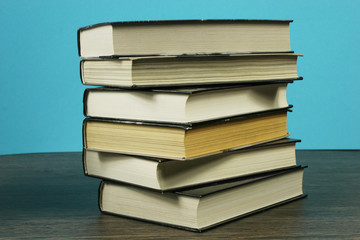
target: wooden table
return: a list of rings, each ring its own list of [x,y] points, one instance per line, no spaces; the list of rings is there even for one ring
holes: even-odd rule
[[[7,155],[0,156],[0,239],[52,238],[59,239],[71,239],[75,238],[90,239],[109,239],[113,238],[136,239],[289,239],[297,238],[310,239],[360,239],[360,151],[351,151],[297,150],[298,163],[308,165],[304,178],[304,191],[310,195],[306,198],[232,222],[202,233],[195,233],[124,218],[106,215],[100,213],[97,206],[97,193],[99,180],[84,176],[82,171],[81,153],[50,153]]]

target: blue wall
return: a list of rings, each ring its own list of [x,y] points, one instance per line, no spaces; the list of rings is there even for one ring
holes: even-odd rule
[[[79,59],[77,55],[76,31],[79,27],[100,22],[129,20],[223,18],[276,19],[293,19],[291,26],[291,44],[294,51],[305,55],[298,63],[299,73],[305,79],[292,84],[289,89],[288,102],[294,105],[294,112],[289,114],[289,130],[293,137],[300,138],[304,141],[296,146],[300,149],[360,149],[359,137],[360,104],[358,96],[360,90],[360,82],[358,73],[360,36],[360,1],[353,0],[331,1],[314,1],[264,0],[242,1],[189,0],[173,1],[166,0],[140,1],[90,1],[0,0],[1,45],[0,68],[1,76],[0,99],[0,154],[35,152],[80,151],[82,147],[81,127],[82,123],[82,95],[85,87],[81,85],[79,77]]]

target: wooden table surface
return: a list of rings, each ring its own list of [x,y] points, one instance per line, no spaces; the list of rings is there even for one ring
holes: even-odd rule
[[[39,238],[72,239],[76,238],[85,239],[237,239],[293,239],[297,238],[308,239],[360,239],[360,151],[297,150],[297,157],[298,163],[310,166],[305,170],[304,183],[304,191],[309,194],[307,198],[300,200],[226,224],[202,233],[194,233],[149,223],[118,217],[101,214],[97,206],[97,195],[99,180],[84,176],[82,171],[81,153],[50,153],[7,155],[0,156],[0,239],[28,239]]]

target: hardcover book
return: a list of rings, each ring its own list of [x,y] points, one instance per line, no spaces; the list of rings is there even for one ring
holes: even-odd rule
[[[78,30],[78,42],[79,56],[84,57],[119,56],[160,55],[208,54],[225,53],[273,52],[290,52],[290,38],[289,27],[291,20],[248,20],[244,19],[224,20],[210,20],[187,20],[153,21],[113,22],[97,24],[84,27]]]
[[[99,204],[100,210],[104,213],[123,216],[166,225],[194,231],[202,231],[224,223],[242,217],[297,199],[304,197],[302,186],[304,169],[300,166],[295,168],[241,178],[230,181],[222,182],[200,187],[164,193],[144,188],[106,181],[102,182],[99,188]]]
[[[175,88],[144,90],[130,90],[114,88],[90,88],[85,90],[84,95],[84,115],[88,117],[119,119],[125,119],[145,121],[168,122],[187,124],[218,119],[227,118],[240,115],[266,111],[290,107],[287,102],[286,95],[288,82],[272,84],[237,85],[190,88]]]
[[[295,144],[301,140],[285,139],[257,145],[237,150],[224,152],[222,153],[187,161],[178,161],[120,154],[95,151],[84,149],[83,154],[84,174],[89,176],[132,184],[150,188],[158,190],[165,191],[202,184],[217,181],[264,172],[296,166]]]
[[[123,121],[117,120],[88,118],[84,120],[83,127],[83,132],[84,148],[92,150],[120,153],[181,160],[203,156],[216,153],[228,149],[247,146],[266,142],[287,137],[289,135],[287,131],[287,114],[288,108],[238,116],[228,119],[223,119],[198,123],[189,125],[184,124],[180,125],[138,121]]]
[[[80,69],[82,84],[89,85],[108,86],[128,88],[143,88],[167,86],[179,86],[219,84],[241,83],[264,82],[269,82],[280,80],[298,79],[297,68],[297,59],[302,54],[286,53],[274,53],[270,54],[228,54],[187,56],[161,56],[133,57],[103,58],[83,59],[80,63]]]

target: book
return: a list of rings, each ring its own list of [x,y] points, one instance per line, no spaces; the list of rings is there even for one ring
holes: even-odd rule
[[[232,118],[220,119],[212,121],[201,122],[193,124],[170,124],[140,121],[131,121],[90,118],[86,118],[83,123],[83,145],[86,149],[109,152],[122,153],[126,154],[182,160],[198,157],[223,151],[229,149],[266,142],[287,137],[289,135],[287,131],[287,114],[288,108],[237,116]]]
[[[123,56],[156,55],[173,55],[196,54],[267,52],[290,52],[290,35],[289,28],[291,20],[258,20],[236,19],[233,20],[209,19],[207,20],[176,20],[154,21],[138,21],[110,22],[91,25],[78,29],[78,48],[80,57]]]
[[[183,86],[212,84],[264,82],[279,80],[298,79],[297,68],[297,59],[302,54],[286,53],[261,54],[228,54],[187,56],[149,56],[133,57],[103,58],[83,59],[80,63],[80,72],[82,83],[86,85],[108,86],[128,88],[140,88],[166,86]]]
[[[187,124],[205,121],[231,117],[239,115],[284,108],[292,106],[287,103],[286,94],[288,82],[274,84],[265,84],[218,86],[191,88],[177,88],[142,90],[128,90],[116,88],[89,88],[84,91],[84,115],[88,117],[119,119],[141,120],[163,122],[183,123]]]
[[[239,177],[284,168],[296,166],[295,144],[301,140],[285,139],[257,145],[223,153],[187,161],[179,161],[120,154],[95,151],[83,149],[83,162],[85,175],[115,181],[123,182],[163,191],[167,191],[206,183]]]
[[[241,178],[235,180],[218,183],[200,187],[164,193],[144,188],[106,181],[102,181],[99,188],[99,209],[104,213],[128,217],[194,231],[203,231],[221,224],[273,207],[304,197],[302,186],[304,167],[295,167],[295,168]]]

